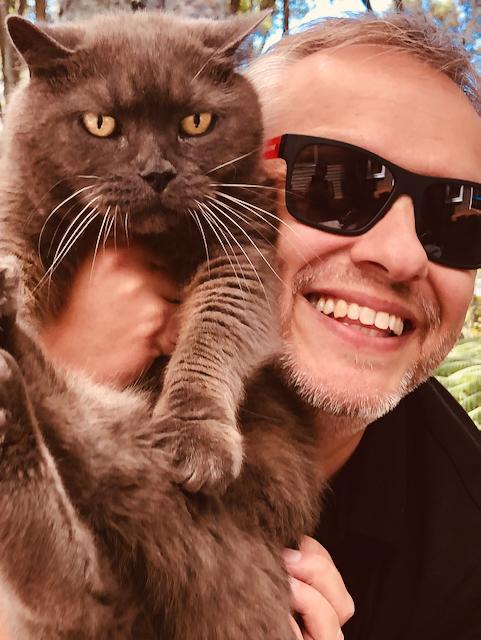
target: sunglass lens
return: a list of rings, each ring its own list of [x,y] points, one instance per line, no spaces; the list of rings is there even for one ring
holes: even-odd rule
[[[454,182],[447,183],[439,182],[431,185],[425,190],[422,205],[422,213],[417,222],[417,231],[421,241],[430,259],[450,266],[462,268],[473,268],[481,265],[481,190],[475,186]]]
[[[302,149],[292,165],[288,179],[286,195],[286,201],[289,212],[296,218],[309,225],[329,231],[359,232],[367,228],[384,205],[393,189],[393,177],[388,168],[373,155],[342,146],[314,144]]]

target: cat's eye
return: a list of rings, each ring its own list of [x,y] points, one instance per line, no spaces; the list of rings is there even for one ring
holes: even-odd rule
[[[181,131],[181,135],[188,136],[197,136],[207,133],[214,123],[214,115],[211,113],[205,112],[203,113],[195,113],[185,117],[181,122],[180,127]]]
[[[105,138],[111,136],[115,131],[117,123],[115,119],[111,116],[91,112],[87,112],[82,115],[82,121],[84,126],[88,132],[95,136]]]

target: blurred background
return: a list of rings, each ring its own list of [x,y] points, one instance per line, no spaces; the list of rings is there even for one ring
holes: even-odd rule
[[[188,16],[217,18],[270,8],[274,12],[263,24],[259,36],[253,41],[254,53],[260,53],[282,37],[286,33],[297,31],[310,22],[329,16],[340,16],[355,12],[371,11],[380,14],[388,10],[407,11],[421,11],[430,15],[438,22],[459,35],[481,74],[481,0],[249,0],[0,0],[0,154],[1,143],[2,115],[10,93],[24,75],[20,62],[7,38],[4,23],[7,15],[19,14],[33,21],[44,21],[73,20],[112,10],[134,11],[149,9],[164,9]],[[476,289],[459,342],[437,372],[438,377],[465,408],[481,430],[481,271],[478,275]]]

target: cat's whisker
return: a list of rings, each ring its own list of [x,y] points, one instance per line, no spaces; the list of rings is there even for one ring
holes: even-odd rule
[[[261,278],[260,277],[256,268],[249,256],[242,246],[232,233],[228,227],[213,213],[214,219],[219,228],[220,223],[226,230],[230,235],[239,248],[249,263],[257,279],[265,297],[269,305],[268,296]],[[244,280],[245,280],[248,292],[251,293],[251,290],[247,281],[244,274]]]
[[[69,234],[72,229],[75,229],[78,220],[81,219],[84,214],[89,208],[100,196],[95,196],[90,202],[86,204],[69,225],[63,235],[57,247],[56,253],[55,253],[52,264],[55,264],[59,255],[62,253],[64,245],[69,243]]]
[[[39,257],[41,254],[41,244],[43,235],[45,231],[47,225],[49,221],[62,206],[73,199],[81,193],[87,190],[95,188],[96,185],[88,185],[80,189],[79,189],[59,203],[49,214],[44,222],[40,231],[37,246]]]
[[[109,205],[103,217],[102,222],[100,226],[94,251],[91,268],[90,273],[89,281],[93,280],[92,279],[95,265],[96,258],[100,243],[103,230],[107,222],[111,206]]]
[[[47,258],[51,254],[57,235],[64,221],[71,212],[77,207],[83,204],[75,201],[62,216],[60,220],[57,225],[53,235],[51,239],[47,253]],[[41,257],[40,255],[41,264],[45,268]]]
[[[248,213],[257,217],[276,231],[278,235],[282,237],[286,241],[296,254],[302,258],[304,256],[303,252],[299,250],[299,246],[281,229],[268,220],[260,213],[247,207],[247,202],[243,209],[247,209]],[[210,200],[215,202],[246,222],[252,226],[252,222],[246,216],[247,214],[241,216],[241,212],[235,209],[226,203],[214,198],[211,196],[207,196]],[[265,240],[274,246],[273,243],[268,240],[263,236]]]
[[[114,239],[114,247],[116,253],[117,251],[117,230],[118,210],[118,205],[115,206],[114,223],[114,231],[113,235]]]
[[[278,235],[282,237],[302,260],[306,259],[305,252],[301,251],[302,243],[302,239],[301,235],[294,227],[283,220],[278,216],[257,206],[237,198],[233,198],[233,197],[220,191],[215,192],[218,196],[222,196],[232,202],[237,203],[253,215],[260,218],[264,223],[269,224],[269,222],[265,216],[269,216],[276,221],[290,232],[289,236],[282,228],[277,228]],[[295,244],[291,237],[291,233],[299,242]]]
[[[210,266],[210,259],[207,241],[206,238],[205,233],[198,215],[196,211],[191,211],[189,208],[189,212],[195,221],[198,227],[202,237],[205,249],[206,255],[207,266],[209,279],[211,275]]]
[[[215,224],[218,222],[213,211],[209,207],[206,203],[198,203],[199,208],[200,207],[205,219],[209,222],[209,219],[217,228],[230,248],[232,254],[235,258],[238,266],[242,275],[243,280],[247,284],[245,274],[239,261],[238,257],[231,244],[229,239],[218,224]],[[224,245],[221,243],[231,266],[237,281],[239,289],[242,293],[245,300],[245,294],[236,269]],[[213,231],[215,232],[212,226]],[[220,243],[220,239],[218,238]]]
[[[59,252],[47,273],[50,272],[50,277],[52,276],[55,270],[63,259],[64,259],[76,242],[94,219],[99,215],[97,207],[93,207],[95,208],[89,211],[65,243],[61,252]]]
[[[37,205],[37,209],[40,204],[41,205],[44,200],[57,186],[63,182],[67,182],[70,178],[61,178],[54,183],[39,199]],[[28,223],[34,216],[38,214],[37,210],[33,209],[27,216]],[[83,176],[75,176],[78,177],[85,177]]]
[[[206,176],[216,171],[229,165],[239,161],[249,156],[258,151],[258,148],[237,157],[229,161],[223,163],[206,172]]]
[[[99,216],[97,206],[87,214],[87,215],[77,228],[75,232],[71,237],[62,254],[57,261],[57,263],[54,263],[49,270],[50,272],[48,280],[48,295],[50,295],[50,289],[53,275],[55,271],[74,245],[94,219]]]
[[[101,178],[101,177],[94,175],[84,175],[80,174],[76,176],[79,178],[88,179],[95,179],[100,180]]]
[[[209,184],[211,186],[228,187],[236,188],[251,189],[253,188],[258,189],[270,190],[284,193],[286,189],[282,188],[265,185],[253,184],[229,183],[222,183],[214,182]]]
[[[296,235],[300,238],[300,234],[290,225],[275,214],[262,208],[226,193],[217,190],[213,192],[220,197],[223,197],[249,210],[255,210],[264,215],[276,220],[281,224],[288,228],[292,233]]]
[[[206,196],[209,200],[228,211],[237,217],[250,226],[254,226],[251,219],[249,218],[247,213],[242,213],[235,209],[229,205],[211,196]],[[258,213],[253,211],[248,213],[255,215],[261,219],[278,233],[281,233],[276,226],[269,221],[264,219],[262,215]],[[263,239],[267,242],[272,246],[276,245],[269,240],[257,228],[257,232],[263,237]]]
[[[246,214],[243,214],[237,211],[225,204],[210,197],[211,205],[215,207],[219,213],[227,216],[225,209],[226,209],[236,217],[238,218],[248,226],[254,228],[254,226],[251,219],[248,218]],[[273,249],[275,253],[276,250],[276,245],[261,232],[256,228],[256,233],[262,237],[264,241],[270,245]],[[281,280],[280,276],[276,274],[279,280]],[[232,219],[230,220],[235,223]]]
[[[251,237],[241,225],[232,218],[229,215],[226,211],[219,209],[220,212],[233,224],[239,229],[248,240],[271,271],[276,277],[279,281],[283,282],[282,278],[279,275],[264,255],[257,246],[255,242],[253,241]]]
[[[252,221],[246,216],[236,211],[224,203],[218,201],[213,198],[208,196],[211,201],[210,205],[211,204],[219,213],[228,217],[224,209],[225,208],[229,209],[232,214],[233,214],[241,220],[247,225],[253,227]],[[271,242],[268,238],[257,229],[255,233],[260,234],[264,241],[271,245],[275,249],[275,244]],[[222,223],[228,230],[231,235],[233,235],[230,229],[223,223]],[[236,224],[231,218],[230,221]],[[279,279],[281,278],[276,274]],[[218,222],[221,222],[220,218]]]
[[[53,274],[59,265],[78,239],[90,224],[98,215],[96,206],[93,210],[89,211],[83,219],[73,231],[67,241],[68,229],[65,233],[62,239],[63,248],[61,252],[57,249],[53,263],[45,273],[34,288],[33,292],[37,291],[47,279],[49,283],[49,291]],[[70,224],[69,230],[72,226]],[[85,211],[86,207],[82,210]]]
[[[192,81],[195,81],[201,74],[206,68],[211,61],[216,58],[217,55],[221,48],[222,47],[218,47],[200,68],[193,77]]]
[[[103,251],[105,251],[107,241],[111,231],[114,223],[115,213],[111,217],[110,215],[110,219],[109,224],[105,229],[103,241]],[[118,205],[116,205],[115,204],[116,210]]]
[[[128,226],[128,221],[129,211],[126,211],[124,218],[124,225],[125,235],[127,247],[131,246],[130,245],[129,235]]]
[[[216,222],[220,223],[224,226],[247,260],[252,268],[261,287],[263,291],[267,301],[268,301],[268,296],[262,281],[255,266],[246,251],[225,224],[218,217],[213,211],[212,214]],[[273,269],[255,244],[250,237],[239,225],[237,225],[241,230],[257,251],[261,256],[267,263],[270,268]]]

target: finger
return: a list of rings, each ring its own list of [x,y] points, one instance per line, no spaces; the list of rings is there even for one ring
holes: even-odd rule
[[[170,306],[174,307],[168,317],[165,324],[159,334],[157,341],[161,349],[161,353],[164,355],[171,355],[175,348],[178,339],[179,331],[179,317],[178,308],[173,305]]]
[[[288,573],[293,577],[309,585],[322,594],[335,610],[341,625],[345,623],[354,614],[354,603],[346,588],[342,578],[328,554],[314,553],[305,551],[285,550],[283,555]]]
[[[331,556],[325,547],[321,545],[318,541],[313,538],[309,536],[302,536],[299,548],[302,552],[306,552],[321,555],[332,561],[332,557]]]
[[[301,614],[305,627],[305,633],[309,634],[313,640],[337,640],[340,632],[340,624],[338,616],[336,612],[327,599],[311,586],[298,580],[291,578],[291,604],[294,610]]]

